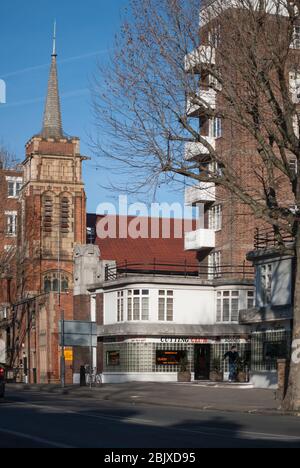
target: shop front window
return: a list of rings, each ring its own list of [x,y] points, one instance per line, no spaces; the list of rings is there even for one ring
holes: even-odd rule
[[[270,329],[265,331],[258,332],[254,332],[252,336],[251,348],[252,352],[251,367],[253,371],[277,371],[277,363],[278,359],[289,359],[289,351],[291,348],[291,340],[292,336],[290,330],[281,329],[275,330]]]

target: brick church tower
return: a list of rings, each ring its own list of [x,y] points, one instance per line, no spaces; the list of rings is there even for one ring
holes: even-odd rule
[[[24,164],[24,186],[21,197],[20,253],[24,260],[20,287],[21,295],[25,292],[40,294],[44,292],[65,292],[73,288],[73,253],[75,245],[85,243],[86,229],[86,199],[82,177],[82,161],[87,159],[80,154],[80,142],[78,138],[67,136],[63,131],[59,96],[57,70],[57,57],[54,43],[46,103],[42,130],[29,141],[26,146],[26,158]]]
[[[24,185],[20,195],[20,201],[18,231],[18,297],[12,313],[14,320],[9,335],[11,353],[10,366],[22,370],[20,379],[30,382],[45,383],[57,383],[60,379],[60,364],[59,323],[63,311],[66,320],[74,320],[73,300],[74,270],[73,265],[74,249],[77,244],[86,244],[86,198],[82,176],[82,162],[88,159],[80,154],[80,139],[65,134],[63,130],[58,85],[56,48],[54,39],[49,81],[43,121],[42,130],[30,139],[26,146],[26,158],[24,162]],[[73,383],[73,361],[66,362],[66,383]]]

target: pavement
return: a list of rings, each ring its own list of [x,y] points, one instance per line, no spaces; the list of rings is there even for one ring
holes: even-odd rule
[[[35,388],[24,391],[21,386],[8,386],[5,399],[0,401],[0,448],[102,448],[98,455],[99,463],[104,462],[117,456],[129,456],[135,454],[141,457],[140,462],[153,462],[154,453],[158,453],[158,463],[165,464],[161,459],[161,454],[178,454],[181,449],[192,456],[195,452],[197,464],[203,462],[203,454],[193,449],[208,448],[300,448],[300,418],[270,413],[263,414],[234,411],[220,411],[211,408],[207,410],[166,405],[166,400],[173,404],[191,404],[190,397],[195,400],[194,405],[201,407],[204,401],[216,400],[218,394],[223,400],[217,403],[223,409],[230,399],[232,407],[245,409],[245,400],[248,408],[256,407],[254,397],[261,397],[261,403],[268,404],[268,393],[254,391],[249,402],[248,389],[224,389],[165,384],[125,384],[111,387],[107,386],[100,389],[93,389],[93,397],[85,398],[82,389],[75,389],[64,395],[58,392],[58,388],[51,388],[52,393]],[[135,466],[137,463],[127,458],[123,463],[127,466]],[[238,391],[244,401],[232,402]],[[132,450],[138,448],[146,449],[137,453]],[[152,404],[141,403],[150,399]],[[161,404],[153,404],[156,400]],[[198,390],[198,402],[196,398]],[[227,392],[231,392],[231,398]]]
[[[96,399],[100,401],[105,401],[134,404],[139,405],[145,404],[158,406],[184,408],[202,410],[268,414],[284,414],[280,408],[280,401],[276,400],[274,390],[254,389],[246,385],[245,386],[230,384],[219,385],[201,384],[157,383],[145,383],[131,382],[122,384],[104,384],[99,387],[91,388],[75,386],[68,386],[63,390],[59,385],[17,385],[11,384],[6,387],[14,392],[19,390],[26,391],[40,392],[68,397],[72,397],[84,399]]]

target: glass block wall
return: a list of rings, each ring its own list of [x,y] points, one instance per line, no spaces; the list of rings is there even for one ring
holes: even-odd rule
[[[284,329],[274,330],[258,332],[253,333],[251,347],[251,367],[252,371],[273,371],[277,369],[277,360],[283,358],[288,359],[290,355],[291,341],[291,332]]]
[[[225,373],[229,373],[229,362],[227,358],[224,362],[224,355],[229,351],[230,351],[233,346],[236,346],[238,352],[241,359],[248,361],[250,366],[250,359],[251,347],[250,343],[237,343],[229,342],[227,343],[221,343],[212,345],[211,360],[211,369],[213,368],[213,364],[215,360],[220,360],[221,364],[221,370]]]
[[[156,350],[171,350],[186,351],[188,359],[191,364],[191,370],[193,373],[194,350],[194,346],[187,344],[176,344],[154,343],[104,343],[104,372],[112,372],[147,373],[164,373],[168,372],[172,373],[177,372],[180,370],[179,366],[156,366]],[[120,364],[117,366],[110,366],[107,360],[107,353],[112,352],[113,353],[120,352]]]
[[[190,364],[190,371],[194,374],[195,344],[179,343],[172,344],[166,343],[153,343],[149,342],[143,343],[130,343],[125,342],[121,343],[104,343],[104,372],[129,373],[176,373],[180,371],[180,366],[160,366],[156,365],[156,350],[171,351],[186,351],[188,360]],[[215,359],[220,359],[223,372],[229,372],[228,360],[223,360],[225,353],[228,352],[235,343],[231,341],[227,343],[219,343],[211,345],[211,369]],[[242,344],[238,343],[236,345],[241,358],[244,359],[248,358],[250,363],[250,343],[246,343]],[[109,353],[119,353],[118,365],[110,365],[108,358]]]

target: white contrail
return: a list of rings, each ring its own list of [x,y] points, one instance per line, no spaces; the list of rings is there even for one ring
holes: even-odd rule
[[[62,64],[67,63],[78,60],[80,60],[99,55],[104,54],[108,52],[113,49],[103,49],[105,50],[101,50],[80,55],[71,57],[61,60],[58,61],[58,64]],[[42,69],[47,68],[49,67],[49,63],[45,63],[45,64],[33,66],[4,74],[1,75],[1,78],[5,79],[6,78],[11,77],[30,72]]]
[[[0,108],[4,110],[8,108],[15,107],[19,107],[23,106],[37,103],[45,101],[45,97],[37,97],[39,98],[34,98],[26,100],[19,101],[8,103],[4,106]],[[79,89],[63,93],[60,96],[62,99],[81,96],[88,94],[91,91],[87,88],[82,88],[80,89]]]

